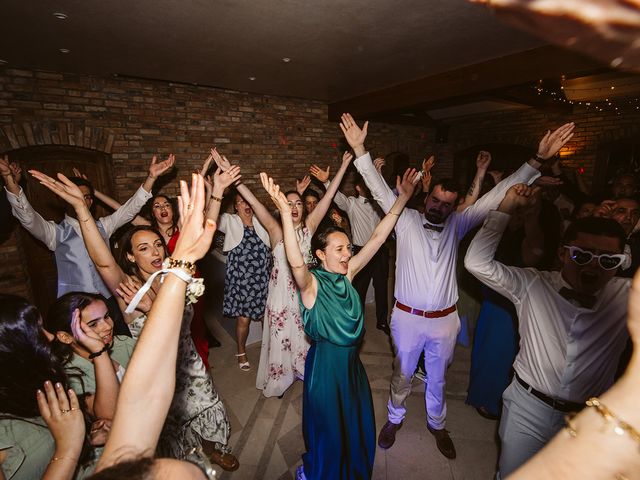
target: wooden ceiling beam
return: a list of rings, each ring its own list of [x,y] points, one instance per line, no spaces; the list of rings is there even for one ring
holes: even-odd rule
[[[338,121],[342,112],[349,112],[356,118],[364,119],[379,115],[402,113],[408,111],[425,110],[437,102],[445,101],[458,97],[481,95],[487,92],[522,84],[544,78],[558,78],[562,75],[571,75],[603,69],[603,65],[596,61],[576,53],[567,51],[555,46],[546,46],[494,59],[458,69],[438,74],[329,104],[329,121]]]

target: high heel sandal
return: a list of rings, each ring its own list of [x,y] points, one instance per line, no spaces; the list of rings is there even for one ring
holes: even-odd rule
[[[249,371],[251,368],[250,363],[247,358],[247,361],[243,362],[238,362],[238,367],[243,371]],[[235,354],[236,357],[241,357],[245,356],[246,359],[246,353],[241,353],[243,354]]]

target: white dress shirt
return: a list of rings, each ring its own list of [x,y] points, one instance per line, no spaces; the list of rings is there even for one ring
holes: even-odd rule
[[[562,287],[571,288],[563,279],[560,272],[539,271],[532,268],[507,267],[494,259],[496,248],[512,216],[502,212],[492,211],[469,247],[465,260],[465,267],[483,283],[509,299],[514,303],[519,319],[520,349],[514,364],[514,369],[522,379],[534,388],[554,398],[580,403],[592,396],[603,394],[614,382],[614,378],[620,355],[626,344],[628,333],[625,321],[626,317],[630,280],[617,277],[612,278],[597,295],[597,301],[592,309],[576,306],[558,293]]]
[[[519,183],[529,183],[539,176],[539,171],[526,163],[514,173],[499,183],[473,205],[460,212],[452,212],[445,221],[442,232],[423,228],[426,221],[423,215],[412,209],[404,209],[395,228],[397,237],[395,297],[398,301],[411,307],[427,311],[443,310],[455,304],[458,299],[456,268],[459,242],[468,232],[483,221],[489,211],[496,208],[508,189],[513,185]],[[389,211],[397,198],[372,163],[370,155],[366,153],[353,163],[363,177],[374,198],[385,213]]]
[[[351,225],[353,245],[363,247],[371,237],[377,225],[380,221],[381,217],[375,205],[370,201],[362,196],[355,197],[351,196],[348,197],[338,190],[333,199],[336,205],[347,213],[348,218]],[[325,188],[329,187],[330,181],[324,183]]]

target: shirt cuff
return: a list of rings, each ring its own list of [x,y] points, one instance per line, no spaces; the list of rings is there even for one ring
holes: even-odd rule
[[[537,169],[533,167],[526,161],[521,168],[523,177],[527,179],[526,182],[530,186],[537,178],[541,176],[541,172]]]
[[[366,153],[359,157],[354,161],[354,165],[357,167],[359,167],[359,163],[362,163],[366,161],[367,158],[371,163],[371,159],[370,154],[371,153],[367,152]]]
[[[153,195],[151,192],[147,192],[143,187],[142,184],[133,196],[137,196],[139,193],[144,199],[145,197],[145,204],[151,197],[152,199]]]

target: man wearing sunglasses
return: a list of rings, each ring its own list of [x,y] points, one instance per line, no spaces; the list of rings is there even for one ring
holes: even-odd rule
[[[503,395],[503,410],[499,430],[502,445],[498,473],[504,479],[536,453],[564,426],[564,418],[568,413],[579,411],[589,397],[603,394],[613,383],[618,361],[628,338],[625,321],[630,280],[616,277],[617,270],[631,262],[624,252],[625,232],[616,221],[606,218],[586,218],[575,221],[566,230],[558,253],[562,271],[541,271],[531,268],[520,268],[505,266],[494,259],[495,251],[512,214],[530,204],[536,190],[521,183],[510,188],[496,211],[490,212],[483,226],[470,245],[465,260],[465,267],[483,283],[511,300],[515,305],[519,320],[520,350],[513,365],[515,373],[514,379]]]

